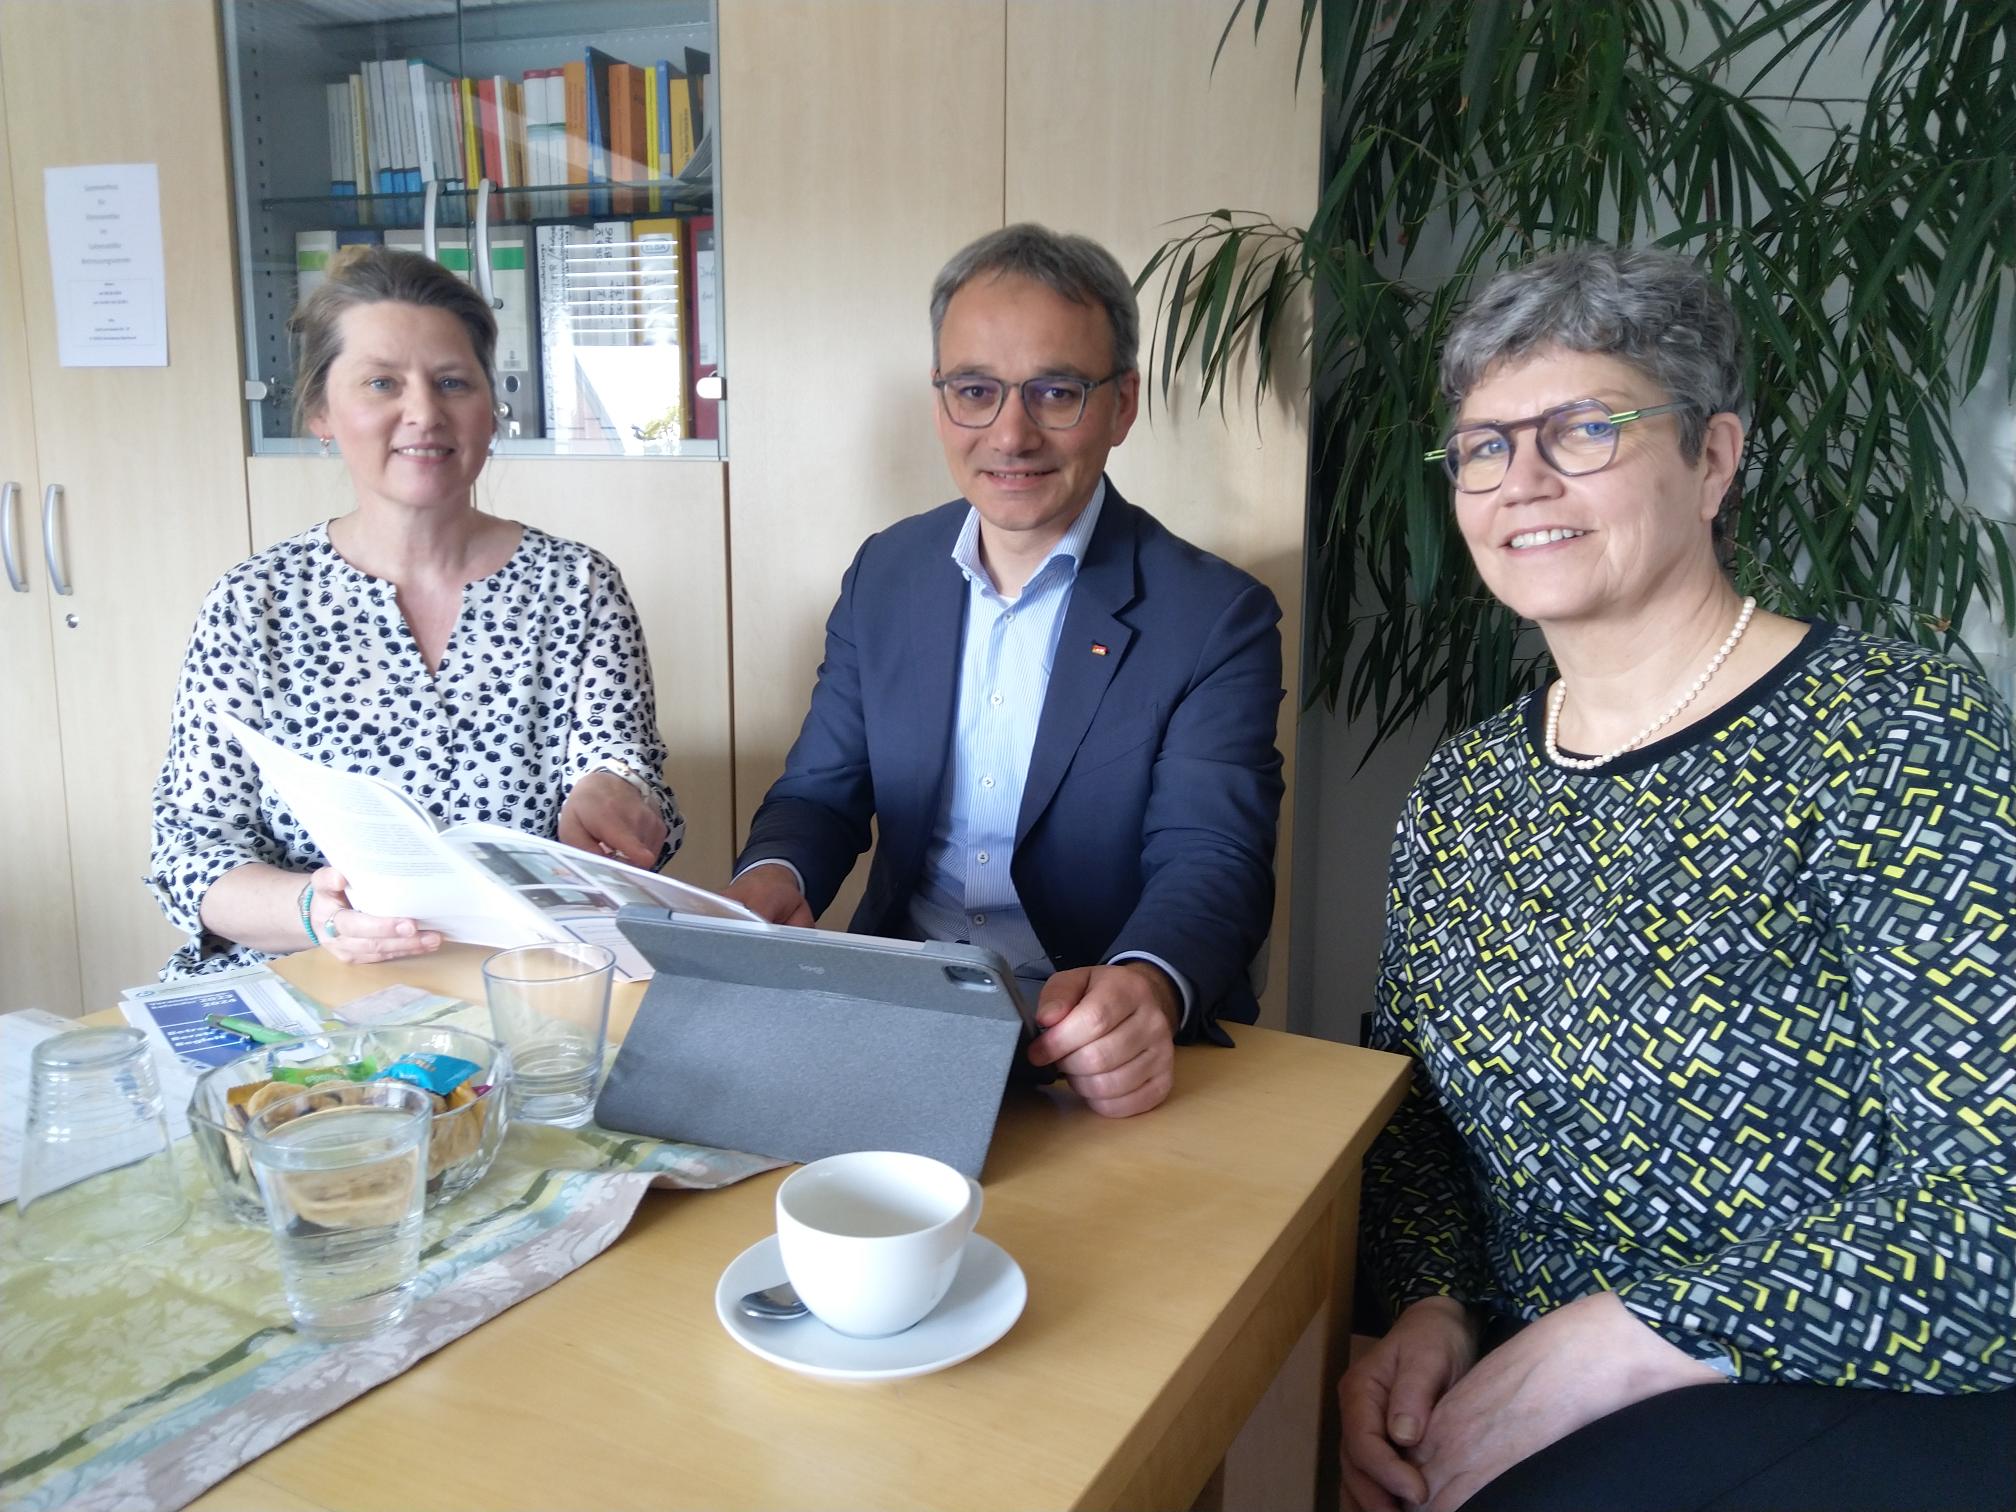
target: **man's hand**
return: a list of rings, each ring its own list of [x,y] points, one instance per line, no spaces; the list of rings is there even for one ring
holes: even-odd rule
[[[1532,1323],[1477,1364],[1437,1405],[1414,1457],[1426,1479],[1430,1512],[1451,1512],[1505,1470],[1588,1423],[1651,1396],[1681,1387],[1725,1382],[1726,1378],[1711,1366],[1695,1360],[1640,1322],[1613,1293],[1599,1292],[1574,1301]]]
[[[1404,1310],[1387,1333],[1347,1371],[1338,1385],[1344,1483],[1353,1503],[1364,1512],[1390,1512],[1427,1501],[1427,1478],[1406,1456],[1420,1442],[1439,1401],[1476,1364],[1479,1326],[1466,1307],[1452,1298],[1436,1296],[1418,1300]]]
[[[813,926],[814,918],[790,868],[780,864],[757,863],[740,877],[721,889],[721,895],[742,903],[767,922],[805,927]]]
[[[1167,975],[1145,960],[1062,971],[1049,978],[1040,995],[1035,1017],[1044,1030],[1027,1049],[1030,1062],[1039,1066],[1054,1063],[1093,1111],[1112,1118],[1144,1112],[1165,1101],[1173,1087],[1173,1035],[1182,1007],[1177,988]]]
[[[594,771],[579,778],[562,807],[557,831],[560,842],[592,854],[612,856],[647,870],[655,869],[668,832],[661,811],[644,799],[630,783],[611,771]]]

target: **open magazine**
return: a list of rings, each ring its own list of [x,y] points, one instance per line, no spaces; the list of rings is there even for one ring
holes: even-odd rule
[[[443,829],[407,795],[378,778],[335,770],[285,748],[220,708],[213,711],[347,881],[350,903],[368,913],[408,918],[451,939],[501,946],[573,939],[607,946],[615,953],[617,973],[628,978],[650,977],[653,969],[617,929],[614,917],[625,903],[761,923],[750,909],[704,889],[508,827],[472,820]]]

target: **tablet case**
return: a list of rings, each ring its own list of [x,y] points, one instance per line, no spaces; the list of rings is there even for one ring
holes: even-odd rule
[[[913,942],[709,918],[632,905],[620,911],[618,926],[656,970],[597,1101],[595,1119],[603,1128],[802,1161],[854,1150],[897,1150],[929,1155],[977,1178],[982,1168],[1018,1040],[1029,1013],[1001,956],[978,946]]]

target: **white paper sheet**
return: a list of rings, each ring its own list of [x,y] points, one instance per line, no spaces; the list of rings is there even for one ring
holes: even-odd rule
[[[168,360],[164,265],[158,169],[153,163],[44,168],[45,203],[61,367],[124,367],[167,366]]]

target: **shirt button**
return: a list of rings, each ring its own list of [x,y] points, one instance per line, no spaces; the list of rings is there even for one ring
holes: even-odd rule
[[[972,922],[976,925],[984,925],[987,921],[987,916],[983,913],[977,913],[972,916]]]
[[[990,858],[988,852],[982,851],[977,853],[977,860],[979,864],[987,864]]]
[[[992,789],[995,785],[995,779],[991,775],[982,777],[981,782],[982,788]]]
[[[1003,695],[997,691],[992,694],[990,700],[992,704],[997,706],[1001,705],[1004,701]]]
[[[1004,620],[1011,622],[1015,619],[1015,613],[1013,610],[1005,611],[1003,616]]]

